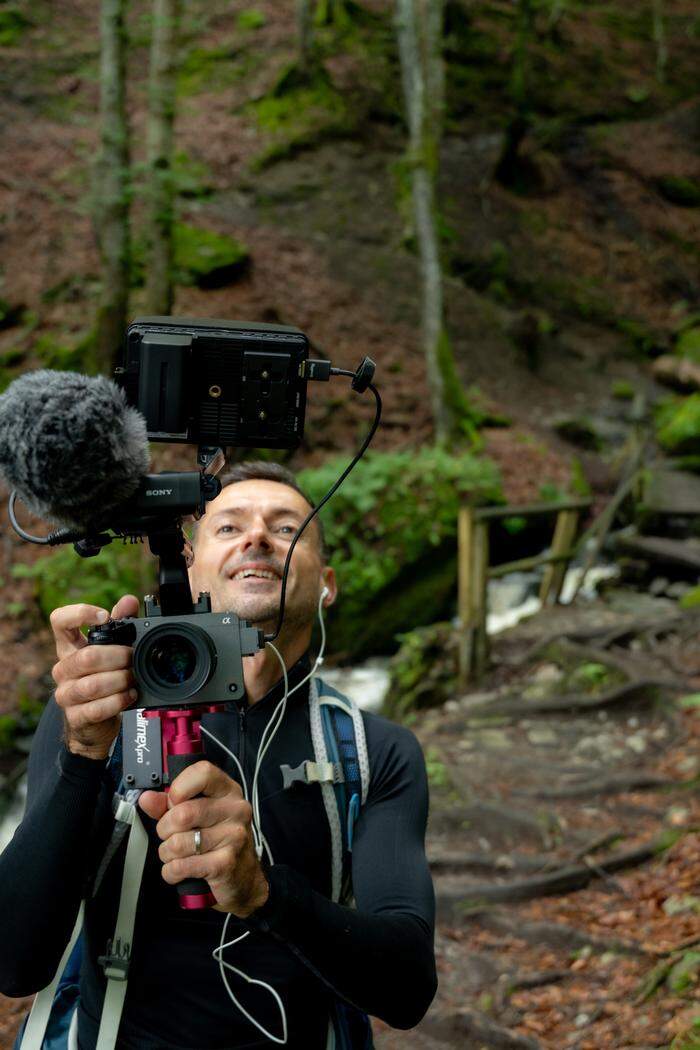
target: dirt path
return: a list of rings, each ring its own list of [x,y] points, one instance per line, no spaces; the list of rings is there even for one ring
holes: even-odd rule
[[[546,612],[497,642],[498,671],[484,693],[456,699],[422,716],[416,730],[426,750],[433,785],[428,847],[435,881],[439,918],[437,949],[440,986],[435,1003],[419,1028],[407,1034],[377,1029],[377,1049],[459,1047],[463,1050],[543,1050],[665,1047],[700,1014],[700,924],[698,886],[700,803],[698,798],[697,709],[677,701],[696,690],[700,620],[690,615],[680,618],[672,603],[626,599],[617,603]],[[554,624],[571,640],[545,644]]]

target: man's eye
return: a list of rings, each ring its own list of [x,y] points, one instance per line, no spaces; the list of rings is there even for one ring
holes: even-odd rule
[[[229,524],[225,524],[219,526],[216,530],[216,535],[231,533],[236,530],[236,526]]]
[[[282,525],[278,527],[278,531],[287,534],[292,534],[297,531],[294,526],[290,525]]]

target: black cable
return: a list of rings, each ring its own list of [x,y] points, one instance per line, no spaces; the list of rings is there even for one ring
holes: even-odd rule
[[[8,511],[10,522],[14,530],[23,540],[40,545],[57,545],[61,543],[74,542],[78,541],[84,537],[84,533],[68,529],[55,530],[45,537],[38,537],[28,533],[19,525],[15,513],[15,505],[18,494],[14,489],[10,495],[8,507]]]
[[[382,402],[378,390],[371,382],[367,387],[374,394],[376,401],[376,409],[373,423],[363,443],[358,452],[331,488],[322,499],[310,512],[297,531],[290,546],[285,562],[282,579],[279,617],[274,635],[265,635],[265,642],[271,642],[276,640],[280,633],[283,621],[287,579],[292,555],[297,542],[306,527],[325,504],[334,494],[365,452],[375,434],[381,418]],[[355,372],[332,368],[330,374],[347,376],[353,379],[357,376]]]

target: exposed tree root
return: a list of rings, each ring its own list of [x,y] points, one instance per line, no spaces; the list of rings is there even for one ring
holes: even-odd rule
[[[461,903],[484,901],[509,902],[529,900],[544,896],[563,894],[576,891],[586,887],[594,878],[641,864],[651,859],[672,845],[672,840],[666,836],[630,850],[618,852],[602,859],[594,865],[590,864],[570,865],[534,877],[497,884],[468,884],[461,887],[446,889],[439,895],[439,902],[443,907],[451,905],[458,911]]]
[[[518,789],[512,794],[523,797],[529,797],[549,800],[571,798],[582,798],[603,795],[611,795],[639,790],[656,790],[674,787],[683,788],[685,783],[663,778],[656,774],[641,771],[635,772],[611,774],[598,779],[550,788],[545,786],[531,789]]]

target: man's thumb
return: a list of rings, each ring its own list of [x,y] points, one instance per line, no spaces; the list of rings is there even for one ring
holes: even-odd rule
[[[167,794],[163,792],[149,791],[142,792],[138,800],[138,805],[149,817],[158,820],[167,812],[168,806]]]

